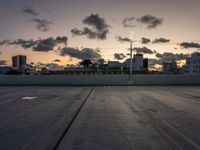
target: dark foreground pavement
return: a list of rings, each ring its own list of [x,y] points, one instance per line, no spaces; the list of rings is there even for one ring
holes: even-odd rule
[[[0,87],[0,150],[9,150],[28,149],[41,150],[45,149],[50,150],[107,150],[169,150],[173,149],[184,150],[200,150],[200,87],[184,86],[147,87],[143,86],[137,87],[120,86],[116,87],[105,86],[99,87],[76,87],[54,86],[48,87],[43,86],[39,87],[23,86],[17,87]]]

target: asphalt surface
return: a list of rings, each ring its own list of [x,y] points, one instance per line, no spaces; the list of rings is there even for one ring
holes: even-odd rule
[[[0,91],[0,150],[21,150],[25,149],[32,150],[57,150],[133,150],[200,150],[200,87],[196,86],[143,86],[134,87],[124,86],[78,87],[52,86],[25,86],[13,87],[15,86],[5,87],[1,86]]]

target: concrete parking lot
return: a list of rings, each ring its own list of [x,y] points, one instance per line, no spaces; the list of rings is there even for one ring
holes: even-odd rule
[[[5,150],[26,149],[41,150],[45,149],[52,150],[56,149],[63,150],[140,150],[169,150],[173,149],[184,150],[200,150],[200,86],[100,86],[92,87],[48,86],[0,86],[0,149]]]

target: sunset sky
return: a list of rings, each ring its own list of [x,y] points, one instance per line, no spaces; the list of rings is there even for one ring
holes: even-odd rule
[[[72,64],[88,57],[94,60],[101,57],[107,60],[114,60],[118,59],[122,61],[126,58],[128,51],[129,45],[130,33],[134,32],[133,37],[135,52],[144,53],[144,56],[150,58],[153,64],[159,63],[169,58],[174,57],[177,61],[183,59],[193,52],[199,51],[200,47],[200,0],[0,0],[0,57],[1,63],[11,64],[11,56],[18,54],[27,55],[29,63],[34,62],[52,63],[57,59],[57,63],[61,65]],[[116,59],[114,58],[115,53]]]

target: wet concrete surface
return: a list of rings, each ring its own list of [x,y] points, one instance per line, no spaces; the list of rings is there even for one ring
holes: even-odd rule
[[[91,93],[92,87],[41,86],[24,86],[12,87],[0,87],[0,149],[6,150],[21,149],[50,149],[55,149],[54,145],[60,141],[56,149],[63,150],[139,150],[196,150],[200,149],[200,87],[196,86],[131,86],[105,86],[95,87]],[[76,116],[75,115],[77,111],[85,100],[85,102]]]

